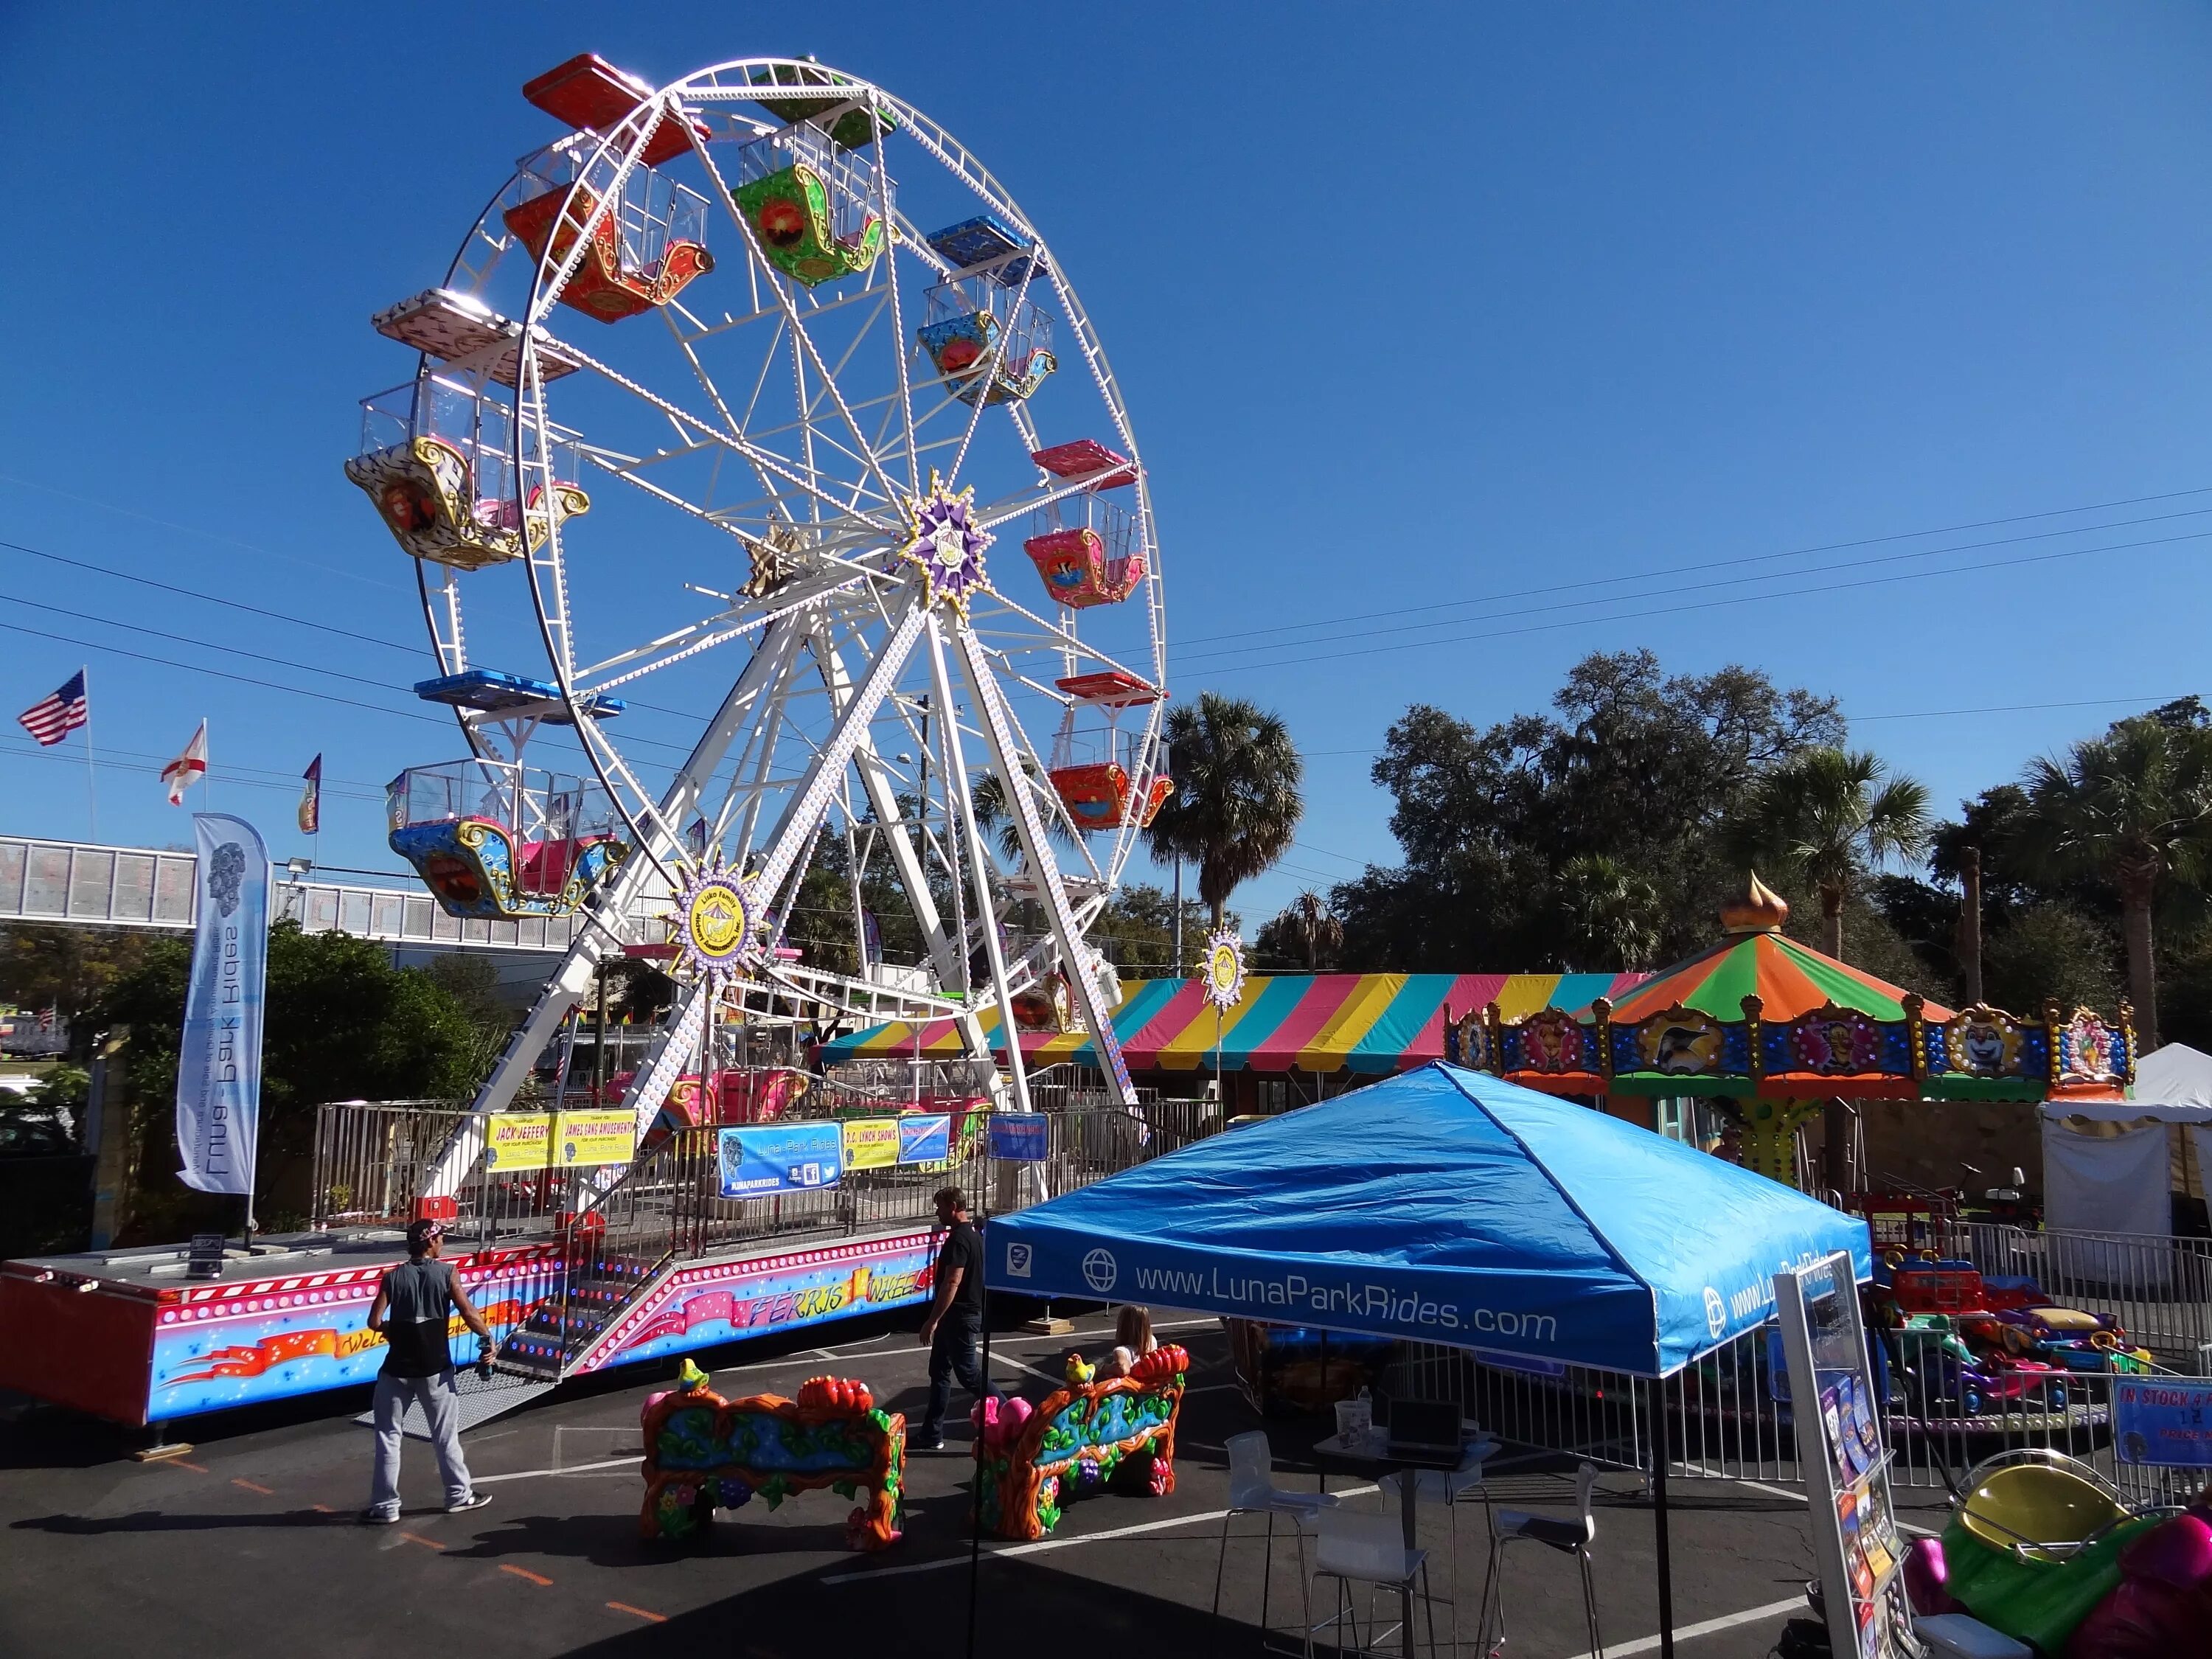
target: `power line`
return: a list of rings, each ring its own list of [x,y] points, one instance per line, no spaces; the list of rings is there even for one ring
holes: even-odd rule
[[[448,722],[432,717],[325,693],[236,674],[64,635],[0,623],[0,629],[27,636],[74,645],[84,648],[197,673],[263,689],[296,695],[411,720],[445,726]]]
[[[419,656],[424,647],[407,645],[341,628],[292,613],[268,610],[236,600],[161,581],[138,574],[9,541],[0,540],[0,547],[32,556],[277,621],[288,622],[353,640]]]
[[[1361,621],[1594,586],[1608,586],[1842,550],[2067,516],[2212,493],[2210,486],[2118,501],[1843,542],[1812,545],[1787,551],[1687,564],[1452,601],[1449,600],[1212,635],[1195,636],[1181,643],[1195,644]],[[2182,514],[2160,515],[2106,526],[2088,526],[2043,533],[2049,535],[2079,533],[2195,515],[2212,508],[2198,508]],[[2005,544],[2008,542],[2037,538],[2022,537],[1967,545],[1973,547]]]
[[[2209,531],[2125,544],[2058,551],[1953,567],[1939,571],[1905,573],[1729,599],[1707,599],[1691,604],[1651,607],[1636,612],[1581,617],[1518,628],[1450,635],[1437,639],[1405,641],[1342,652],[1285,656],[1267,661],[1230,665],[1204,671],[1213,678],[1296,664],[1310,665],[1395,652],[1404,652],[1582,627],[1757,604],[1784,599],[1828,595],[1851,589],[1899,584],[2203,539],[2212,535]],[[1523,614],[1540,614],[1544,610],[1576,607],[1539,607]]]
[[[325,795],[335,798],[381,802],[385,787],[362,780],[337,778],[326,774],[323,780]],[[245,781],[248,776],[267,781],[272,785],[297,789],[304,785],[302,775],[276,769],[227,763],[218,769],[218,776]],[[40,747],[27,738],[9,735],[5,745],[0,745],[0,755],[12,754],[23,757],[63,759],[66,751]],[[166,763],[171,757],[112,747],[102,741],[97,747],[98,763],[106,765],[110,757]]]
[[[124,580],[273,620],[286,622],[420,657],[424,647],[340,629],[292,612],[272,611],[217,595],[163,582],[112,567],[69,557],[17,543],[0,540],[0,547]],[[708,717],[633,698],[625,699],[628,707],[704,724]],[[82,613],[64,612],[98,622],[112,622],[105,617],[84,617]],[[114,621],[112,625],[133,629],[134,625]],[[153,632],[159,631],[135,628],[135,631]],[[316,667],[309,672],[326,672]],[[282,662],[279,659],[262,659]]]
[[[1603,605],[1636,603],[1650,598],[1677,598],[1686,593],[1742,586],[1842,570],[1856,570],[2049,538],[2045,535],[2006,538],[1887,556],[1881,559],[1844,561],[1766,574],[1732,578],[1677,586],[1660,594],[1618,594],[1563,601],[1553,605],[1490,613],[1483,620],[1503,619]],[[1362,639],[1458,626],[1471,618],[1449,617],[1340,635],[1336,639]],[[1249,654],[1277,647],[1244,645],[1200,654],[1200,659]],[[2093,552],[2162,544],[2160,539],[2075,551]],[[2129,526],[2122,524],[2084,527],[2052,533],[2069,535]],[[1947,573],[1940,570],[1915,574],[1931,577]],[[1564,586],[1534,592],[1566,592],[1573,589]],[[1336,640],[1296,642],[1307,644],[1335,643]],[[2161,515],[2166,520],[2200,514]],[[2130,524],[2161,521],[2145,520],[2127,522]],[[2212,532],[2198,532],[2194,536],[2212,535]]]
[[[404,592],[398,584],[381,581],[360,573],[192,526],[159,518],[100,499],[79,495],[9,474],[0,473],[0,481],[114,513],[163,527],[293,562],[368,585]]]
[[[349,681],[381,690],[404,692],[412,689],[351,674],[320,665],[307,664],[247,650],[231,645],[216,646],[212,641],[24,599],[15,595],[0,594],[0,599],[48,612],[204,648],[221,649],[228,653],[307,672]]]

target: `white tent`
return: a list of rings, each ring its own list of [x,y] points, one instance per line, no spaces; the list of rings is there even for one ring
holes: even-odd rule
[[[2212,1057],[2187,1045],[2170,1042],[2142,1057],[2138,1063],[2128,1106],[2134,1115],[2154,1116],[2168,1122],[2212,1123]]]
[[[2201,1169],[2212,1153],[2212,1057],[2181,1043],[2169,1043],[2139,1060],[2129,1100],[2120,1101],[2051,1100],[2042,1105],[2045,1227],[2136,1235],[2168,1233],[2168,1139],[2162,1125],[2186,1126]],[[2063,1121],[2071,1118],[2104,1124],[2139,1123],[2139,1129],[2093,1133],[2069,1130]]]

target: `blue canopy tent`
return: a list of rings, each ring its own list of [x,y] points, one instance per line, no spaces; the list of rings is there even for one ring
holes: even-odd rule
[[[1861,1279],[1872,1273],[1866,1224],[1765,1178],[1598,1112],[1439,1062],[1338,1098],[1200,1142],[1030,1209],[991,1218],[986,1231],[986,1287],[1032,1295],[1111,1298],[1433,1343],[1662,1378],[1766,1321],[1774,1270],[1848,1250]],[[1672,1651],[1662,1437],[1654,1479],[1661,1546],[1662,1644]]]

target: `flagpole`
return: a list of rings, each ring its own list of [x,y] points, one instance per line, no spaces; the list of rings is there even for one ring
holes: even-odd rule
[[[96,844],[100,839],[97,823],[96,773],[89,725],[88,665],[79,671],[85,696],[86,720],[82,729],[88,771],[88,791],[91,841]]]

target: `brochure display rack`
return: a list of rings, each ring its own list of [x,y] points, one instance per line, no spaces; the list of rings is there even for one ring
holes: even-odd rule
[[[1840,1252],[1813,1265],[1778,1272],[1772,1281],[1790,1381],[1790,1391],[1832,1651],[1863,1659],[1906,1659],[1923,1651],[1913,1635],[1899,1572],[1903,1553],[1892,1510],[1888,1463],[1850,1257]]]

